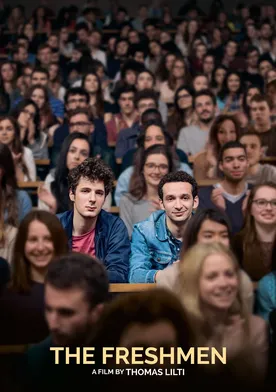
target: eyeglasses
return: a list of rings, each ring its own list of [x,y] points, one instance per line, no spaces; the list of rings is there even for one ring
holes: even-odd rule
[[[70,123],[69,122],[69,127],[72,128],[76,126],[78,127],[82,127],[84,126],[91,125],[87,122],[77,122],[73,123],[74,122]]]
[[[152,171],[156,170],[158,168],[159,171],[164,172],[168,170],[168,165],[164,164],[157,165],[154,163],[146,163],[145,165],[147,169],[151,170]]]
[[[253,204],[254,202],[259,209],[263,209],[267,207],[267,206],[269,203],[272,209],[276,209],[276,199],[272,200],[268,201],[270,200],[262,199],[256,199],[258,200],[253,200]]]

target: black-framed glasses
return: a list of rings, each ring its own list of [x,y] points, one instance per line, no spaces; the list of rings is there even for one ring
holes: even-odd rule
[[[254,202],[258,208],[261,209],[266,208],[268,204],[270,205],[272,209],[276,209],[276,199],[271,200],[261,199],[255,199],[257,200],[253,200],[253,204]]]

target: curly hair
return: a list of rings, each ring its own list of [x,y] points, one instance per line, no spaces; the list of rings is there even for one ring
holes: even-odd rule
[[[110,167],[106,164],[101,159],[95,158],[88,158],[81,163],[80,165],[73,169],[69,172],[68,181],[68,186],[70,191],[74,194],[79,183],[82,178],[88,179],[92,182],[97,181],[101,181],[104,183],[105,195],[106,196],[111,192],[113,185],[114,175]]]
[[[179,182],[183,182],[190,183],[192,187],[192,195],[194,199],[198,194],[198,187],[197,183],[194,178],[187,173],[183,171],[178,171],[173,173],[169,173],[162,178],[158,186],[158,193],[160,200],[163,200],[163,187],[166,183]]]

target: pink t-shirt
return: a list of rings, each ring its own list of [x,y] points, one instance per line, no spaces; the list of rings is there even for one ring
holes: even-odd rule
[[[72,237],[72,251],[87,254],[93,256],[95,256],[95,228],[90,231],[82,235]]]

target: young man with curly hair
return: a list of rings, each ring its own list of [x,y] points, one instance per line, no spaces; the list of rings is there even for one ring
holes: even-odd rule
[[[182,237],[186,224],[191,217],[193,212],[198,206],[198,190],[196,180],[184,171],[179,171],[165,175],[161,180],[158,187],[159,200],[161,209],[152,213],[149,218],[134,225],[131,244],[130,271],[129,281],[132,283],[151,283],[156,282],[156,277],[159,272],[178,260],[182,243]]]
[[[70,199],[73,203],[73,209],[58,215],[59,218],[67,234],[69,242],[69,246],[72,251],[87,254],[91,256],[95,256],[103,262],[107,270],[110,283],[123,283],[128,281],[130,249],[130,244],[126,227],[122,220],[118,217],[106,212],[102,208],[108,194],[111,192],[113,184],[113,175],[112,171],[103,161],[96,158],[87,158],[84,162],[71,171],[68,178]]]

